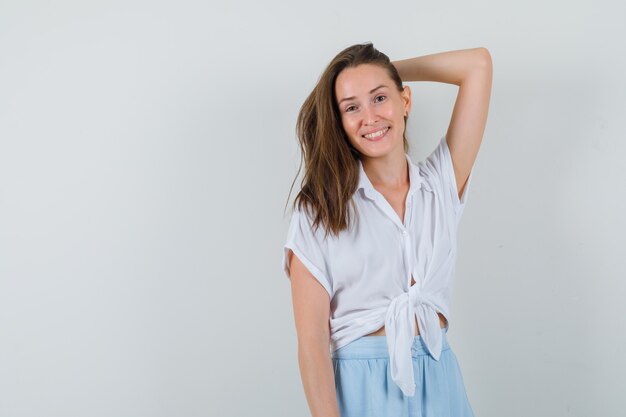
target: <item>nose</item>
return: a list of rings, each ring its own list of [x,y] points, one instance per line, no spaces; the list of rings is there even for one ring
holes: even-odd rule
[[[375,124],[378,119],[378,117],[376,113],[376,110],[371,106],[365,106],[363,110],[363,123],[366,125],[371,125]]]

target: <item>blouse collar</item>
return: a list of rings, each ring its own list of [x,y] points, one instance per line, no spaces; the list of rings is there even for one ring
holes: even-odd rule
[[[407,153],[405,153],[405,157],[408,163],[409,169],[409,179],[410,181],[409,196],[422,185],[427,191],[432,191],[420,173],[418,166],[414,165],[411,159]],[[363,189],[366,196],[372,200],[376,200],[376,195],[380,194],[373,186],[366,173],[365,173],[362,161],[359,158],[358,162],[359,166],[359,183],[357,189]]]

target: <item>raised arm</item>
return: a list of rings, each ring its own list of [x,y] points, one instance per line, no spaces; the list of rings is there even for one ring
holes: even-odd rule
[[[458,85],[459,89],[446,136],[446,140],[452,157],[459,198],[461,198],[465,185],[475,161],[481,144],[486,124],[491,93],[492,79],[492,65],[491,56],[487,48],[476,48],[445,52],[422,56],[393,62],[403,81],[433,81]]]

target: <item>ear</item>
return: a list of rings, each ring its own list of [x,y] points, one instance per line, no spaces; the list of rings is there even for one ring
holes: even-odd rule
[[[411,98],[411,91],[409,86],[404,86],[402,91],[401,94],[403,100],[404,106],[404,113],[408,115],[410,113],[412,101]]]

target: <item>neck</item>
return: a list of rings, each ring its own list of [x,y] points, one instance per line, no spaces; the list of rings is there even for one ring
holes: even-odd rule
[[[388,189],[397,189],[405,187],[410,183],[410,179],[408,162],[404,153],[397,153],[393,155],[387,155],[383,157],[373,158],[364,158],[362,161],[364,170],[368,178],[374,187]]]

